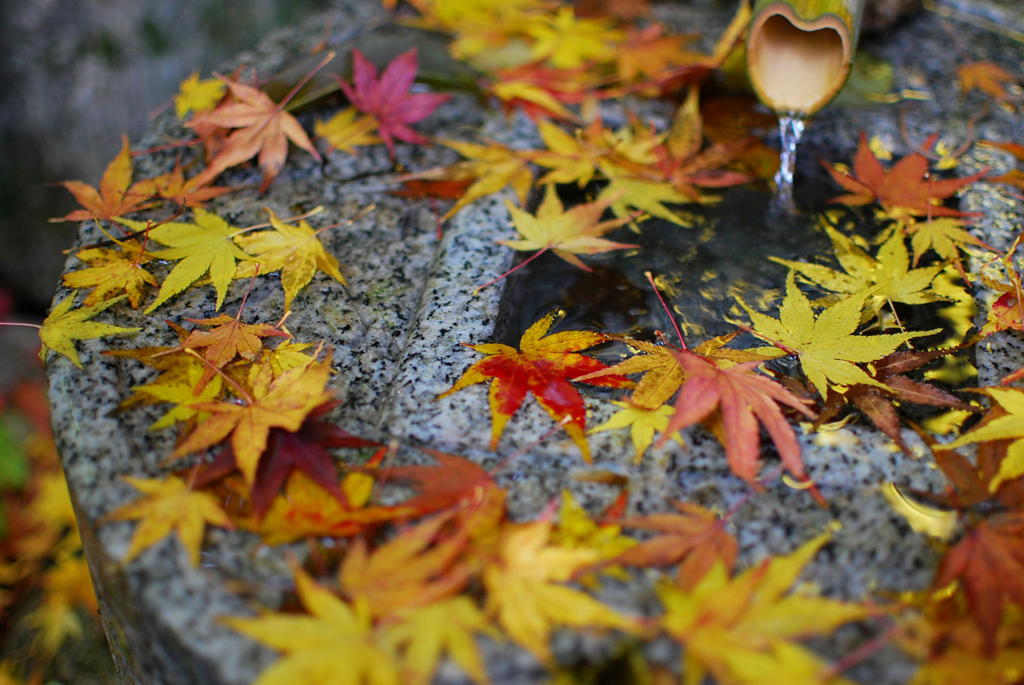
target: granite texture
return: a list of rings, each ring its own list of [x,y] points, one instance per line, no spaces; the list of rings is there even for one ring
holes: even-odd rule
[[[799,432],[808,471],[831,506],[825,509],[779,480],[751,497],[748,486],[729,474],[720,445],[700,427],[686,432],[686,446],[651,450],[637,466],[625,430],[591,435],[594,467],[585,465],[573,443],[560,431],[535,446],[552,422],[532,400],[510,421],[496,453],[486,449],[491,427],[484,384],[435,401],[479,355],[458,343],[491,341],[502,296],[502,286],[472,290],[510,267],[512,251],[493,243],[512,234],[502,196],[479,201],[449,221],[439,242],[430,203],[393,197],[395,168],[381,147],[354,157],[333,153],[322,165],[293,147],[286,168],[265,196],[257,196],[255,170],[232,170],[222,181],[251,186],[209,205],[238,227],[262,221],[265,206],[285,217],[323,204],[314,226],[343,221],[371,202],[377,207],[369,215],[323,235],[329,251],[339,259],[347,288],[321,274],[297,297],[288,326],[299,341],[325,341],[334,351],[336,374],[330,384],[344,402],[330,417],[345,429],[370,438],[400,440],[399,463],[429,459],[408,446],[423,445],[464,455],[491,467],[512,454],[518,455],[497,474],[515,518],[532,518],[566,487],[593,513],[610,503],[618,491],[576,478],[593,467],[623,474],[631,480],[630,514],[664,511],[678,498],[725,510],[749,497],[730,520],[741,545],[741,564],[790,551],[837,519],[843,526],[803,577],[833,597],[858,598],[868,591],[921,589],[932,579],[937,552],[886,505],[877,490],[882,482],[924,490],[941,488],[941,478],[928,458],[908,459],[880,434],[860,424],[822,435]],[[175,334],[161,320],[212,316],[214,299],[211,287],[192,288],[148,318],[121,306],[98,319],[144,328],[135,336],[80,342],[84,372],[59,357],[48,364],[55,429],[116,661],[125,683],[249,683],[275,654],[221,625],[218,616],[254,614],[257,606],[276,607],[290,586],[283,548],[268,548],[244,532],[215,530],[208,536],[199,568],[192,569],[175,537],[166,539],[129,564],[121,565],[134,524],[97,525],[97,519],[136,496],[120,476],[156,476],[173,447],[174,431],[148,432],[161,407],[117,410],[132,388],[154,375],[136,362],[103,356],[102,350],[171,344]],[[905,128],[915,142],[936,131],[955,147],[965,135],[964,122],[975,106],[956,92],[949,76],[964,54],[1020,64],[1021,47],[966,26],[955,29],[967,53],[952,54],[949,35],[933,14],[922,13],[867,49],[895,63],[899,86],[928,90],[933,99],[907,108]],[[825,110],[810,128],[799,165],[806,172],[818,157],[851,159],[860,129],[879,134],[903,153],[896,107]],[[523,148],[538,144],[533,130],[523,119],[484,110],[468,95],[457,95],[419,127],[430,136],[482,128],[482,134]],[[962,196],[964,207],[988,212],[978,229],[992,244],[1005,244],[1016,229],[1021,204],[1001,186],[978,184]],[[545,673],[525,651],[482,639],[490,676],[499,685],[541,682]],[[240,60],[269,74],[320,39],[323,31],[283,31]],[[728,9],[709,1],[656,7],[662,19],[685,31],[706,26],[713,36],[728,18]],[[614,640],[560,631],[553,647],[562,664],[597,663],[617,650]],[[606,583],[598,596],[624,611],[655,613],[649,574],[638,573],[633,583]],[[1008,338],[995,338],[976,351],[983,382],[990,382],[1022,362],[1021,345]],[[853,676],[878,685],[904,682],[912,666],[894,650],[884,650],[855,669]],[[245,308],[247,322],[279,320],[284,299],[277,280],[258,280]],[[401,168],[420,169],[455,161],[449,150],[398,145]],[[981,135],[998,140],[1024,139],[1020,117],[997,109],[984,120]],[[876,628],[868,622],[817,643],[830,657],[846,653]],[[373,4],[352,2],[347,16],[335,17],[349,40],[377,19]],[[185,135],[166,115],[155,122],[140,148]],[[140,158],[136,168],[140,179],[171,168],[174,153]],[[959,171],[1011,163],[1005,156],[989,151],[970,155]],[[643,647],[653,658],[676,664],[679,652],[663,640]],[[797,199],[805,205],[836,193],[834,188],[798,186]],[[601,399],[587,398],[591,426],[605,420],[613,408]],[[234,283],[222,311],[236,312],[248,282]],[[458,669],[441,668],[437,682],[465,682]],[[88,222],[78,238],[84,244],[101,238]],[[908,432],[905,440],[923,455],[919,440]]]

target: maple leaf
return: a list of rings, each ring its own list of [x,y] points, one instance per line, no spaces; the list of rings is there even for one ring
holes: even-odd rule
[[[235,317],[224,314],[209,318],[186,320],[204,326],[212,326],[212,330],[193,329],[174,350],[203,350],[203,357],[209,364],[195,391],[199,393],[202,389],[216,374],[216,369],[221,369],[237,356],[250,361],[254,360],[263,348],[261,338],[273,336],[280,337],[288,337],[287,333],[270,324],[247,324],[240,322],[244,301]]]
[[[314,230],[304,219],[297,225],[281,221],[269,207],[267,211],[273,230],[235,236],[235,241],[252,256],[238,265],[234,278],[244,278],[279,271],[285,296],[285,310],[289,311],[295,297],[312,279],[318,269],[345,286],[346,282],[340,271],[337,259],[328,253],[318,238],[319,231]]]
[[[112,219],[116,217],[145,209],[151,205],[147,202],[152,194],[144,182],[132,184],[132,164],[128,136],[122,135],[122,150],[107,166],[101,178],[98,189],[78,181],[65,181],[61,183],[75,198],[83,208],[73,211],[62,217],[52,219],[49,221],[85,221],[91,219]]]
[[[972,245],[994,252],[994,248],[964,229],[965,223],[953,217],[945,217],[922,222],[914,222],[906,228],[911,237],[914,263],[916,265],[921,256],[930,249],[945,260],[953,263],[962,277],[966,274],[961,261],[960,251],[966,251],[965,246]]]
[[[334,497],[343,508],[350,508],[350,502],[338,484],[338,475],[334,458],[327,452],[327,448],[348,448],[379,447],[378,443],[356,437],[327,421],[322,420],[323,415],[336,406],[339,401],[331,401],[314,408],[305,418],[298,430],[293,432],[278,428],[271,428],[267,440],[267,446],[259,462],[250,494],[253,514],[258,518],[263,516],[292,473],[298,470]],[[211,461],[202,463],[193,476],[194,487],[201,488],[237,470],[238,464],[233,448],[229,445],[217,453]],[[208,401],[204,398],[196,398],[192,403]]]
[[[1007,89],[1007,85],[1016,85],[1020,79],[997,64],[987,61],[975,61],[960,65],[957,69],[957,77],[964,93],[969,93],[976,90],[991,96],[998,101],[1013,99],[1013,97]]]
[[[411,465],[376,469],[378,476],[382,481],[406,484],[419,492],[402,503],[404,507],[423,515],[451,508],[472,497],[477,497],[480,490],[500,490],[490,474],[478,464],[463,457],[426,448],[422,449],[437,460],[437,465]]]
[[[883,306],[897,302],[908,304],[922,304],[943,299],[931,286],[943,268],[943,264],[919,268],[910,268],[910,259],[902,233],[896,231],[880,246],[876,258],[869,255],[846,236],[830,227],[825,228],[833,246],[834,252],[843,272],[821,265],[770,257],[771,261],[782,264],[802,276],[805,281],[843,296],[866,298],[872,312],[877,314]]]
[[[1013,440],[1008,449],[1006,458],[1000,463],[998,472],[989,484],[989,491],[995,493],[1003,482],[1024,475],[1024,391],[1016,388],[985,388],[981,390],[994,400],[1006,413],[995,418],[960,436],[951,443],[937,447],[943,450],[953,449],[968,444],[1000,440]]]
[[[786,295],[780,307],[778,319],[756,312],[740,300],[753,324],[753,333],[788,353],[797,355],[804,373],[822,397],[826,397],[830,387],[861,384],[883,388],[887,387],[870,376],[856,364],[876,361],[893,352],[910,339],[935,334],[938,330],[871,335],[857,335],[855,331],[860,321],[864,300],[863,295],[850,297],[828,307],[820,315],[815,316],[809,300],[796,286],[794,272],[790,271],[787,278]]]
[[[629,178],[616,176],[602,189],[597,198],[599,202],[608,202],[613,213],[623,221],[628,221],[636,216],[637,210],[651,216],[655,216],[683,227],[690,227],[693,223],[687,221],[685,217],[665,206],[665,203],[679,204],[689,202],[693,199],[681,193],[671,183],[641,178]]]
[[[174,97],[175,111],[177,118],[182,119],[190,112],[202,113],[214,109],[223,96],[226,88],[225,84],[217,78],[199,79],[199,72],[194,72],[180,84],[178,93]]]
[[[968,608],[984,636],[989,656],[994,653],[997,633],[1008,601],[1020,607],[1024,607],[1024,541],[1024,514],[1018,510],[994,515],[974,526],[944,557],[934,580],[932,588],[939,589],[958,579],[966,593]]]
[[[626,223],[628,218],[600,221],[600,217],[613,201],[609,198],[579,205],[565,212],[552,183],[546,187],[545,197],[534,216],[506,201],[506,205],[521,239],[497,242],[517,250],[551,250],[558,256],[571,264],[587,271],[591,270],[575,255],[580,254],[594,254],[612,250],[634,248],[639,245],[614,242],[600,237],[604,234]]]
[[[82,625],[76,609],[80,607],[95,615],[98,607],[86,560],[67,549],[54,554],[53,565],[44,571],[38,580],[43,596],[39,606],[24,616],[22,620],[26,626],[36,631],[33,647],[40,649],[42,653],[53,657],[67,638],[79,638],[82,632]]]
[[[630,435],[635,451],[634,464],[642,463],[643,455],[652,443],[655,434],[666,430],[670,419],[674,411],[672,407],[667,405],[651,408],[645,405],[635,406],[625,402],[612,401],[620,409],[603,423],[589,430],[589,434],[629,427]],[[671,438],[681,446],[685,443],[677,432],[671,434]]]
[[[401,681],[397,672],[394,655],[380,644],[373,630],[368,610],[364,603],[348,604],[317,584],[298,567],[292,567],[299,601],[309,614],[268,613],[254,618],[226,617],[221,620],[234,630],[283,653],[283,657],[262,672],[253,685],[279,685],[285,683],[350,683],[354,685],[398,685]]]
[[[121,249],[99,248],[85,248],[76,252],[75,257],[89,266],[85,268],[65,273],[62,279],[64,285],[75,288],[94,288],[83,301],[83,306],[90,306],[109,300],[119,292],[123,292],[134,309],[141,304],[144,286],[157,284],[156,278],[142,266],[151,261],[151,253],[147,253],[137,241],[130,240],[119,243]]]
[[[602,363],[577,352],[608,340],[605,334],[583,331],[567,331],[546,335],[555,320],[556,314],[549,314],[531,325],[521,338],[519,350],[500,343],[474,344],[467,347],[488,356],[470,366],[451,388],[439,395],[441,399],[472,385],[490,380],[489,402],[492,418],[491,450],[495,449],[507,422],[519,408],[528,393],[533,393],[541,406],[558,422],[565,422],[565,429],[582,452],[585,460],[590,461],[590,453],[585,434],[586,409],[581,396],[568,380],[606,368]],[[591,382],[607,387],[623,387],[630,382],[622,376],[608,375]]]
[[[218,75],[230,92],[233,99],[225,102],[212,111],[194,115],[188,126],[196,130],[211,126],[234,129],[226,138],[222,147],[200,174],[192,179],[196,186],[205,186],[225,170],[257,155],[262,177],[260,192],[264,192],[283,168],[287,155],[289,140],[309,153],[319,162],[321,157],[295,117],[285,111],[282,104],[276,103],[265,93],[257,89]]]
[[[560,6],[553,15],[545,13],[536,15],[524,31],[535,40],[530,49],[533,59],[546,59],[553,67],[561,69],[573,69],[592,61],[608,61],[614,56],[616,44],[622,40],[622,33],[613,27],[603,18],[577,19],[573,7]]]
[[[274,498],[268,510],[262,517],[254,516],[241,517],[237,521],[238,525],[258,533],[265,544],[278,545],[310,538],[330,537],[335,538],[356,535],[385,523],[408,518],[418,513],[406,507],[365,506],[373,483],[362,473],[349,473],[340,484],[350,505],[344,508],[335,496],[300,472],[293,472],[280,496]],[[245,495],[245,486],[232,477],[224,480],[219,484],[242,499]]]
[[[180,260],[165,277],[155,300],[144,311],[148,314],[172,297],[182,292],[202,277],[208,274],[217,294],[215,309],[221,308],[229,285],[235,274],[237,260],[243,260],[250,257],[234,243],[234,239],[241,229],[230,225],[216,214],[196,208],[193,223],[177,222],[162,223],[150,228],[142,222],[124,220],[120,222],[136,231],[146,230],[149,238],[168,248],[149,252],[154,258],[169,260]]]
[[[175,355],[173,365],[166,367],[158,377],[149,383],[132,387],[133,396],[121,406],[133,403],[140,399],[147,404],[158,403],[171,403],[175,405],[149,426],[149,430],[157,430],[171,426],[178,422],[188,421],[193,419],[201,420],[207,416],[193,407],[194,403],[214,401],[219,398],[223,390],[223,383],[218,375],[204,385],[200,384],[207,368],[201,361],[190,355]]]
[[[184,481],[172,475],[158,479],[147,479],[124,477],[124,480],[143,493],[143,497],[127,504],[106,515],[102,522],[134,520],[139,518],[140,522],[134,533],[129,549],[124,558],[123,563],[131,561],[140,553],[174,531],[185,549],[192,566],[197,566],[199,561],[199,550],[207,523],[227,528],[234,527],[216,500],[211,494],[194,490]]]
[[[472,633],[483,633],[496,640],[501,638],[469,597],[459,596],[438,601],[402,612],[400,622],[386,627],[380,641],[392,650],[403,655],[402,663],[405,682],[415,685],[426,685],[431,682],[442,656],[446,653],[477,685],[485,685],[489,682],[481,654]]]
[[[697,505],[684,502],[673,502],[679,513],[657,513],[639,517],[626,517],[618,522],[622,527],[653,531],[660,534],[624,551],[615,558],[616,563],[635,566],[661,566],[679,563],[676,585],[685,590],[691,590],[702,580],[716,563],[720,563],[726,572],[731,572],[737,557],[738,545],[734,537],[726,530],[724,520],[715,513]]]
[[[208,201],[236,190],[242,186],[207,186],[208,181],[201,183],[199,177],[185,178],[184,170],[179,161],[171,171],[156,177],[139,182],[139,186],[144,188],[153,195],[173,202],[179,206],[193,208],[201,207]],[[127,223],[122,218],[118,223]]]
[[[913,455],[902,437],[896,403],[907,403],[941,407],[949,407],[972,412],[972,407],[951,394],[932,384],[915,381],[904,374],[956,351],[952,349],[917,351],[897,351],[873,363],[871,376],[884,385],[886,390],[871,386],[853,385],[844,394],[830,393],[816,424],[821,425],[833,419],[843,408],[851,403],[863,412],[875,426],[892,440],[908,457]]]
[[[338,78],[339,86],[356,109],[370,115],[377,121],[379,134],[393,159],[395,155],[394,139],[416,144],[428,143],[426,138],[412,129],[409,125],[426,118],[441,104],[449,99],[449,95],[425,93],[409,93],[418,69],[417,48],[412,48],[392,60],[378,78],[377,67],[357,49],[352,49],[353,81],[351,85]]]
[[[243,405],[227,402],[213,402],[197,403],[192,408],[212,414],[180,443],[169,458],[174,459],[210,447],[230,435],[237,465],[248,485],[253,486],[258,464],[266,448],[270,430],[275,426],[293,432],[298,431],[308,414],[321,404],[330,400],[332,396],[325,388],[330,372],[330,361],[327,359],[304,368],[289,369],[273,379],[272,374],[264,374],[255,382]]]
[[[977,181],[988,173],[988,168],[966,177],[936,180],[930,177],[928,171],[928,159],[923,154],[914,153],[899,160],[890,170],[886,170],[872,152],[866,135],[862,131],[858,150],[854,160],[853,173],[842,172],[823,162],[833,179],[850,193],[830,200],[850,206],[860,206],[876,201],[890,214],[897,216],[903,213],[919,216],[971,216],[970,212],[961,212],[941,205],[940,201],[951,196],[959,189]],[[933,135],[924,143],[924,150],[930,150],[939,136]]]
[[[627,375],[637,373],[644,373],[643,378],[636,384],[630,396],[630,402],[634,405],[650,409],[659,408],[671,398],[683,382],[684,373],[676,355],[679,350],[673,347],[630,338],[622,339],[631,348],[639,351],[643,354],[635,354],[616,364],[601,370],[572,379],[580,382],[602,377],[611,374]]]
[[[600,554],[595,549],[581,548],[572,549],[547,544],[553,527],[549,521],[538,521],[526,524],[508,524],[503,532],[496,558],[484,568],[483,581],[487,593],[486,610],[492,614],[511,639],[529,651],[543,663],[551,663],[552,659],[548,644],[553,625],[557,624],[591,628],[605,627],[626,630],[636,629],[634,622],[582,592],[560,584],[571,579],[575,572],[600,560]]]
[[[675,412],[658,443],[660,447],[673,432],[703,420],[717,407],[721,413],[727,461],[733,473],[752,484],[756,483],[760,450],[759,422],[764,426],[776,447],[784,466],[799,479],[807,480],[800,454],[800,449],[795,434],[780,410],[779,405],[787,406],[810,418],[815,416],[799,399],[773,380],[754,371],[759,362],[749,362],[722,369],[712,360],[692,352],[680,351],[676,356],[687,377],[675,403]]]
[[[357,146],[363,146],[379,144],[383,140],[375,134],[379,122],[371,115],[361,115],[357,109],[351,107],[340,111],[326,121],[318,120],[314,127],[315,135],[325,139],[333,148],[355,155]]]
[[[370,552],[364,540],[358,539],[350,546],[339,570],[339,580],[344,593],[355,601],[364,600],[375,616],[386,617],[409,609],[428,605],[458,593],[469,581],[471,566],[464,561],[457,561],[466,544],[467,535],[464,530],[435,544],[435,540],[453,514],[447,513],[428,519],[405,531]]]
[[[653,23],[642,28],[632,27],[625,41],[617,47],[615,55],[617,71],[620,79],[628,82],[643,78],[655,81],[679,69],[681,65],[704,62],[706,55],[686,50],[683,46],[692,41],[692,37],[676,34],[666,34],[664,25]]]
[[[66,357],[79,369],[83,367],[74,345],[74,340],[92,339],[112,335],[123,335],[134,334],[142,329],[135,327],[124,327],[87,320],[126,298],[121,296],[90,306],[71,309],[74,302],[74,296],[68,296],[53,306],[50,312],[42,323],[39,333],[41,343],[40,358],[45,363],[51,350]]]
[[[584,548],[598,552],[599,563],[612,562],[621,554],[637,544],[636,540],[621,533],[622,526],[620,522],[598,522],[592,519],[573,496],[570,490],[564,488],[558,516],[558,525],[551,533],[550,542],[556,546],[571,549]],[[585,577],[580,579],[584,585],[597,586]]]
[[[716,682],[726,685],[752,682],[750,678],[763,679],[767,673],[773,683],[827,683],[831,685],[849,684],[841,677],[822,678],[828,665],[793,641],[802,637],[830,633],[843,624],[870,616],[870,610],[862,606],[810,595],[785,594],[797,579],[802,569],[828,540],[830,535],[824,534],[809,541],[788,556],[767,559],[730,580],[723,564],[717,563],[691,591],[664,584],[658,591],[666,610],[661,622],[666,632],[684,645],[683,680],[688,683],[701,683],[708,671]]]

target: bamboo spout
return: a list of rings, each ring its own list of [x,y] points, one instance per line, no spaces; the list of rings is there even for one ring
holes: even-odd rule
[[[748,39],[748,67],[751,80],[759,98],[773,110],[807,116],[813,114],[836,96],[849,77],[865,0],[758,0]]]

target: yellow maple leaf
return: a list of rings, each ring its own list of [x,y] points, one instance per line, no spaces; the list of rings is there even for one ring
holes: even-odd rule
[[[45,571],[41,578],[43,597],[39,606],[24,617],[25,624],[36,632],[33,644],[45,655],[55,655],[66,639],[80,636],[82,631],[81,621],[76,609],[80,607],[93,613],[97,612],[97,603],[87,564],[81,556],[66,552],[59,555],[52,566]]]
[[[402,655],[403,682],[413,685],[426,685],[431,682],[443,655],[447,654],[476,684],[485,685],[489,682],[484,664],[473,634],[484,633],[496,640],[501,637],[469,597],[457,596],[406,611],[400,614],[400,622],[386,627],[381,641],[393,651]]]
[[[151,251],[153,258],[178,261],[163,280],[155,301],[148,306],[144,313],[149,313],[175,295],[183,291],[202,277],[208,274],[217,294],[216,309],[221,307],[229,285],[235,274],[237,260],[243,260],[250,257],[233,242],[242,229],[230,225],[218,215],[200,208],[195,208],[193,223],[171,222],[157,225],[148,231],[148,237],[168,248]],[[146,223],[124,220],[124,224],[137,231],[146,229]]]
[[[220,376],[214,376],[211,381],[202,386],[201,381],[206,371],[206,365],[191,355],[183,354],[174,356],[175,364],[167,368],[155,379],[148,383],[132,387],[133,394],[145,404],[162,403],[170,403],[175,405],[149,426],[149,430],[159,430],[194,418],[201,421],[209,415],[195,409],[193,405],[197,403],[214,401],[222,394],[223,382]]]
[[[545,197],[534,216],[506,201],[506,205],[521,239],[498,242],[518,250],[550,250],[566,261],[584,270],[591,270],[575,255],[599,253],[617,249],[625,249],[639,246],[632,244],[619,243],[605,239],[600,236],[626,223],[627,219],[599,220],[612,201],[611,197],[580,205],[565,211],[552,183],[546,186]]]
[[[41,342],[40,357],[45,363],[50,350],[66,357],[79,369],[83,367],[74,345],[74,340],[90,339],[114,335],[134,334],[142,329],[135,327],[125,327],[87,320],[125,298],[121,296],[90,306],[82,307],[72,310],[74,296],[68,296],[53,306],[50,312],[43,322],[39,334]]]
[[[224,94],[226,87],[222,81],[216,78],[200,79],[198,72],[194,72],[179,85],[179,92],[174,96],[175,111],[177,118],[182,119],[190,112],[207,112],[213,110]]]
[[[534,104],[558,117],[568,120],[575,119],[575,115],[547,90],[527,80],[517,79],[497,81],[491,88],[491,92],[502,101],[511,101],[519,99]]]
[[[373,630],[368,609],[362,601],[349,605],[316,583],[297,566],[293,570],[298,597],[308,614],[268,613],[255,618],[226,617],[221,620],[234,630],[283,653],[282,657],[262,672],[253,685],[291,685],[319,683],[344,683],[352,685],[398,685],[402,682],[397,671],[395,654],[380,644]]]
[[[120,242],[121,249],[101,248],[88,248],[80,250],[75,254],[76,258],[88,265],[88,267],[65,273],[63,277],[63,284],[75,288],[93,288],[83,301],[83,306],[91,306],[110,299],[120,292],[125,293],[132,307],[137,308],[141,303],[144,288],[147,284],[155,286],[158,280],[142,266],[151,261],[150,255],[144,251],[136,240]]]
[[[289,310],[297,293],[310,282],[318,269],[345,286],[346,282],[340,271],[337,259],[328,253],[318,238],[319,233],[302,220],[297,226],[281,221],[272,210],[267,209],[273,230],[264,231],[236,236],[235,241],[252,256],[247,260],[239,263],[234,278],[246,278],[276,271],[280,273],[285,296],[284,310]]]
[[[638,210],[648,215],[655,216],[683,227],[689,227],[693,224],[685,216],[668,208],[664,203],[679,204],[692,202],[694,199],[682,193],[671,183],[636,177],[613,176],[598,196],[598,201],[608,201],[612,212],[623,220],[630,220]]]
[[[582,592],[562,584],[583,567],[600,560],[599,551],[589,548],[567,548],[547,544],[553,527],[549,521],[538,521],[526,524],[509,524],[503,532],[496,558],[483,571],[483,580],[487,594],[487,609],[511,638],[543,662],[550,663],[552,659],[548,644],[552,628],[558,624],[589,628],[615,628],[623,630],[636,629],[636,623]]]
[[[794,271],[790,271],[787,278],[786,295],[780,307],[779,320],[758,312],[741,300],[740,304],[745,309],[753,324],[753,333],[787,353],[797,355],[804,373],[823,398],[827,396],[828,388],[861,384],[884,388],[885,385],[872,378],[856,364],[875,361],[893,352],[908,340],[936,333],[938,329],[920,332],[905,332],[893,334],[861,335],[854,334],[860,322],[865,297],[864,293],[849,297],[829,307],[816,317],[807,297],[796,287]]]
[[[1006,457],[1000,462],[998,472],[989,484],[989,491],[995,493],[1004,482],[1024,475],[1024,391],[1017,388],[1007,388],[992,387],[984,389],[984,393],[991,397],[1006,413],[960,436],[949,444],[936,446],[936,449],[947,450],[967,444],[1000,440],[1013,440],[1007,449]]]
[[[480,198],[495,193],[508,186],[512,188],[520,204],[525,203],[527,194],[533,183],[533,175],[528,163],[521,152],[494,142],[483,144],[452,140],[440,140],[441,143],[455,150],[466,159],[446,169],[443,177],[454,180],[468,178],[475,179],[465,192],[443,216],[441,221],[446,221],[467,205]]]
[[[560,6],[555,14],[537,14],[525,28],[525,32],[535,40],[530,52],[535,59],[545,59],[553,66],[560,69],[572,69],[593,61],[608,61],[614,57],[616,44],[624,38],[622,32],[615,29],[603,18],[577,18],[572,7]]]
[[[238,467],[250,487],[254,481],[257,465],[265,449],[271,427],[279,427],[292,432],[297,431],[310,411],[333,397],[325,388],[330,373],[330,358],[321,362],[285,371],[275,378],[270,368],[257,378],[243,404],[231,402],[205,402],[193,404],[193,409],[211,414],[172,453],[171,460],[211,446],[230,435]]]
[[[634,464],[640,464],[644,454],[653,441],[655,434],[665,432],[669,422],[675,411],[672,405],[663,405],[653,408],[633,405],[623,402],[613,401],[612,403],[620,409],[605,422],[591,429],[588,433],[593,433],[624,428],[630,428],[630,436],[635,449]],[[677,431],[670,437],[679,444],[684,445],[682,439]]]
[[[965,230],[966,225],[962,220],[951,217],[940,217],[928,221],[914,222],[908,225],[907,230],[911,237],[914,264],[930,249],[944,259],[953,263],[962,275],[964,271],[959,253],[969,244],[991,251],[995,251],[989,245]]]
[[[352,106],[340,111],[328,120],[317,120],[314,127],[315,134],[324,139],[334,148],[355,155],[357,146],[377,145],[384,141],[374,133],[379,123],[373,116],[361,113]]]
[[[179,540],[186,551],[191,564],[197,567],[199,560],[199,551],[207,523],[231,529],[232,523],[215,498],[209,493],[192,490],[186,482],[174,476],[159,479],[123,478],[145,496],[119,508],[103,517],[102,522],[140,520],[123,561],[128,563],[140,553],[173,532],[177,533]]]
[[[830,633],[843,624],[870,616],[872,612],[865,607],[812,595],[786,594],[796,581],[802,569],[831,536],[826,533],[810,540],[790,555],[768,559],[731,580],[720,560],[691,591],[687,591],[674,584],[660,586],[659,593],[666,610],[661,623],[666,632],[684,645],[683,683],[700,684],[708,671],[720,685],[737,685],[755,682],[767,685],[787,685],[791,683],[824,683],[838,685],[850,682],[840,677],[822,678],[828,671],[827,663],[793,641],[808,636]]]
[[[896,230],[880,247],[876,256],[872,257],[846,236],[828,226],[826,230],[832,242],[836,258],[843,270],[839,271],[826,266],[771,257],[771,261],[785,265],[801,276],[805,281],[842,296],[864,297],[874,314],[889,303],[922,304],[946,298],[935,292],[931,284],[943,269],[942,265],[910,269],[910,259],[902,233]]]

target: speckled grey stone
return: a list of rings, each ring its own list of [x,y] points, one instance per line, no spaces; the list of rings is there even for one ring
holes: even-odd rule
[[[491,467],[512,454],[518,455],[498,473],[514,518],[531,518],[568,487],[592,513],[609,504],[617,491],[575,478],[587,467],[564,432],[533,445],[552,426],[549,417],[531,399],[509,423],[496,453],[486,449],[491,427],[484,384],[435,401],[479,355],[458,343],[491,341],[502,292],[500,285],[473,295],[474,288],[509,268],[512,252],[493,243],[512,234],[502,196],[482,200],[450,220],[440,241],[435,236],[435,216],[427,202],[396,198],[384,192],[395,187],[393,165],[381,148],[357,156],[331,155],[322,166],[301,150],[292,149],[287,167],[262,198],[252,186],[211,204],[211,208],[239,227],[261,221],[266,206],[283,216],[325,206],[313,225],[341,222],[372,202],[377,208],[367,216],[323,235],[328,248],[341,262],[347,288],[321,274],[297,297],[288,327],[302,341],[324,340],[333,350],[337,374],[330,383],[344,403],[331,418],[352,433],[461,454]],[[118,563],[127,548],[133,523],[97,525],[98,518],[135,497],[120,476],[155,476],[173,447],[173,431],[147,432],[161,408],[116,409],[132,388],[153,376],[134,361],[104,357],[102,350],[173,343],[174,333],[160,321],[213,316],[213,289],[204,286],[187,291],[149,317],[119,306],[98,319],[144,327],[138,336],[80,342],[84,372],[59,357],[48,364],[55,429],[119,669],[127,683],[249,683],[274,654],[221,625],[218,616],[253,614],[256,604],[274,608],[290,585],[283,548],[268,548],[243,532],[215,531],[208,536],[199,569],[191,569],[177,540],[169,537],[126,566]],[[778,479],[756,494],[729,473],[720,445],[700,427],[686,432],[686,446],[651,450],[637,466],[625,430],[591,435],[594,467],[622,473],[631,480],[631,514],[664,511],[678,498],[725,510],[748,498],[730,520],[741,546],[741,564],[790,551],[837,520],[843,525],[803,577],[832,597],[857,598],[876,590],[923,589],[932,577],[938,556],[926,539],[912,532],[877,493],[882,482],[922,490],[940,489],[942,480],[914,434],[904,436],[922,458],[908,459],[868,426],[854,425],[831,434],[800,434],[808,471],[831,506],[826,510]],[[896,64],[898,85],[928,90],[933,99],[909,108],[905,128],[916,142],[935,131],[955,147],[972,106],[957,93],[949,75],[964,57],[947,50],[948,33],[926,12],[867,48]],[[805,171],[818,154],[833,160],[852,158],[859,130],[869,130],[894,143],[899,155],[909,152],[900,141],[896,108],[827,109],[811,127],[799,161]],[[429,135],[481,127],[484,135],[524,148],[537,144],[535,130],[522,118],[484,110],[468,96],[457,96],[420,126]],[[987,212],[978,229],[991,244],[1005,245],[1019,228],[1020,202],[997,185],[977,184],[962,196],[963,207]],[[482,640],[491,678],[502,685],[541,682],[545,674],[533,658],[511,645]],[[241,60],[268,74],[320,38],[320,31],[287,31]],[[1024,350],[1015,337],[997,335],[976,351],[982,382],[991,382],[1021,365]],[[684,31],[706,26],[713,36],[728,18],[726,8],[710,1],[657,7],[660,18]],[[657,609],[648,572],[637,572],[634,583],[608,582],[598,596],[624,611],[649,615]],[[614,651],[616,639],[560,631],[553,646],[563,664],[600,660]],[[259,279],[248,298],[246,321],[275,322],[282,314],[283,295],[276,278]],[[879,685],[905,681],[911,665],[894,650],[885,650],[856,668],[855,675]],[[1020,64],[1021,47],[969,28],[957,27],[972,56]],[[398,145],[398,161],[409,170],[453,162],[450,150]],[[984,138],[1022,140],[1021,118],[996,109],[981,125]],[[868,622],[816,643],[829,657],[843,655],[876,629]],[[352,17],[336,23],[352,37],[375,18],[367,3],[353,3]],[[140,147],[185,135],[172,118],[162,117]],[[136,175],[144,177],[170,169],[173,153],[140,158]],[[994,151],[979,151],[964,161],[960,174],[986,164],[1007,166],[1010,160]],[[591,426],[606,419],[613,409],[607,402],[588,398]],[[224,183],[256,184],[256,171],[242,168],[225,174]],[[234,283],[222,311],[235,312],[248,283]],[[798,201],[835,195],[834,188],[799,187]],[[655,642],[648,653],[677,664],[678,650]],[[466,682],[456,668],[440,670],[438,682]],[[428,461],[421,453],[403,448],[396,457],[403,462]],[[100,240],[96,227],[83,225],[81,242]]]

